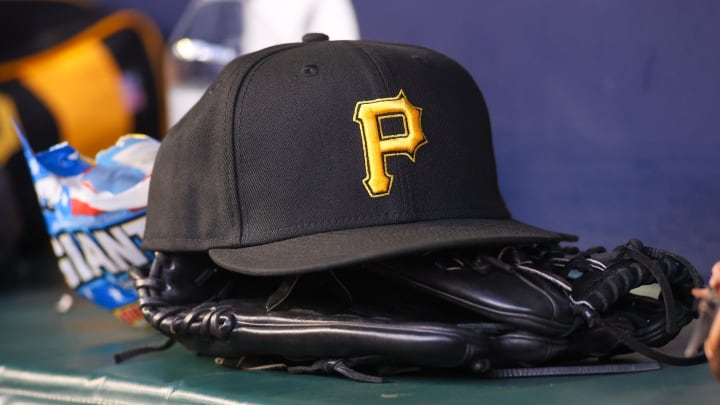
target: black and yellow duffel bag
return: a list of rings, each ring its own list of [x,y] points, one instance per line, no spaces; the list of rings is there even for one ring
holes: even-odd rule
[[[100,3],[75,1],[0,1],[0,172],[9,180],[0,192],[0,206],[7,207],[2,215],[9,224],[0,239],[6,248],[14,242],[16,250],[47,248],[47,235],[19,143],[11,123],[11,116],[18,120],[34,150],[41,151],[61,141],[67,141],[83,155],[92,157],[100,150],[112,145],[122,135],[135,132],[160,138],[166,130],[165,94],[162,63],[164,40],[156,24],[142,13],[131,10],[108,11],[101,8]]]

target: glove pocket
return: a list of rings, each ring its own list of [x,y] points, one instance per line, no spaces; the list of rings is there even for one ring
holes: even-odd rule
[[[523,272],[516,271],[510,266],[474,266],[475,259],[465,259],[460,256],[454,257],[430,255],[386,261],[368,265],[369,269],[379,277],[391,279],[403,286],[421,291],[434,297],[469,310],[489,320],[512,325],[520,329],[555,336],[565,336],[577,327],[578,320],[572,309],[566,293],[563,289],[541,277]]]

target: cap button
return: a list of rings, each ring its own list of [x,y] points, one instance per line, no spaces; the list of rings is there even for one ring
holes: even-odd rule
[[[325,34],[321,33],[308,33],[304,35],[303,34],[302,41],[303,43],[314,42],[327,41],[329,40],[329,36]]]

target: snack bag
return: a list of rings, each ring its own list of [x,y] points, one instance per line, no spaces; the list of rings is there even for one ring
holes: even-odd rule
[[[58,266],[68,286],[82,297],[110,311],[117,317],[134,326],[144,326],[145,322],[137,305],[137,295],[126,271],[132,266],[139,267],[149,266],[153,259],[153,254],[140,248],[144,230],[148,188],[152,168],[159,143],[156,139],[141,134],[123,135],[113,146],[98,153],[93,161],[82,156],[66,142],[59,143],[46,151],[35,154],[19,128],[15,125],[31,175]]]

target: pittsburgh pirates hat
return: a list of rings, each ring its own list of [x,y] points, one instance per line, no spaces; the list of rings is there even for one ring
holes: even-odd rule
[[[512,219],[498,188],[488,111],[481,92],[469,73],[453,60],[433,50],[417,46],[369,41],[331,41],[323,34],[307,34],[300,43],[283,44],[239,57],[228,64],[193,108],[165,136],[157,154],[150,185],[144,248],[163,252],[207,251],[211,259],[222,268],[253,275],[275,275],[315,271],[413,252],[461,246],[556,242],[563,236]]]

